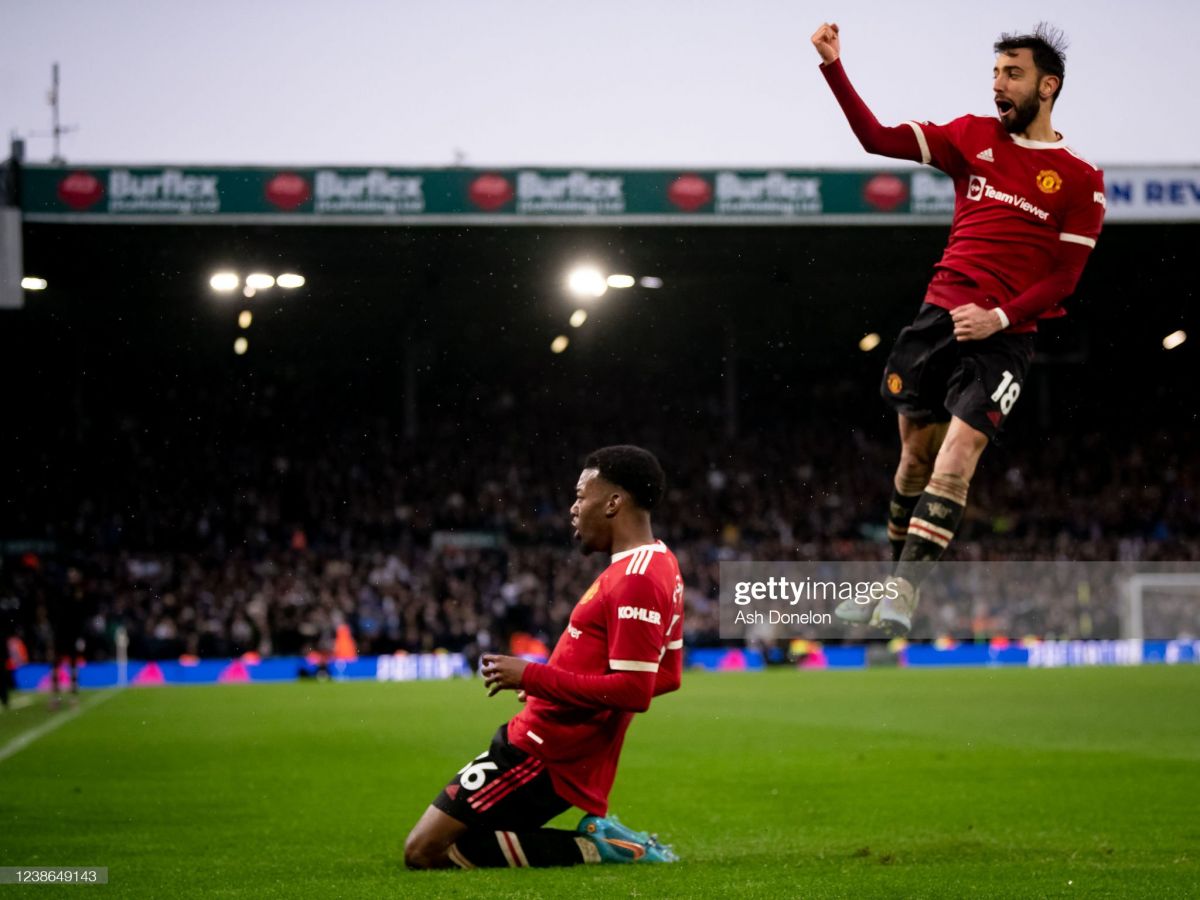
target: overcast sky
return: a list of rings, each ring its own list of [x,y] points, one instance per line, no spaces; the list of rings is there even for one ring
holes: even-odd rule
[[[70,162],[447,165],[461,149],[467,165],[716,166],[861,166],[866,161],[820,76],[809,36],[823,19],[840,22],[846,69],[866,101],[887,125],[913,117],[941,122],[968,112],[991,115],[991,44],[1002,30],[1026,30],[1043,18],[1059,24],[1071,39],[1064,90],[1053,121],[1076,151],[1098,163],[1200,163],[1200,118],[1195,114],[1200,73],[1200,4],[1183,0],[1046,0],[980,4],[934,0],[896,2],[775,2],[771,0],[606,0],[602,3],[538,0],[293,0],[289,2],[134,2],[130,0],[0,0],[0,127],[27,137],[30,161],[49,159],[47,90],[53,61],[62,64],[62,122],[80,127],[63,141]]]

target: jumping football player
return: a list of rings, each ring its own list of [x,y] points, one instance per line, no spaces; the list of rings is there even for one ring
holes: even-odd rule
[[[623,739],[634,713],[647,711],[653,697],[679,689],[682,669],[683,584],[675,555],[652,535],[650,514],[664,491],[664,474],[655,456],[636,446],[613,446],[596,451],[586,459],[570,514],[575,537],[585,553],[610,553],[610,563],[580,599],[546,665],[510,656],[484,655],[482,670],[491,697],[504,690],[516,691],[525,708],[496,732],[489,748],[465,765],[433,802],[409,834],[403,853],[411,868],[540,867],[606,862],[672,862],[676,854],[653,836],[626,828],[614,817],[605,817]],[[542,828],[545,823],[575,805],[587,813],[575,831]]]
[[[1065,80],[1062,35],[1041,25],[1031,35],[1004,35],[994,46],[993,94],[998,117],[963,116],[944,125],[913,121],[894,127],[883,127],[853,89],[842,66],[838,25],[824,22],[812,36],[825,77],[859,141],[867,152],[932,165],[953,178],[956,198],[949,240],[914,322],[902,330],[885,367],[882,396],[898,412],[901,452],[889,508],[888,531],[895,562],[896,601],[887,597],[874,608],[848,601],[837,608],[838,617],[854,623],[870,622],[891,635],[909,632],[921,581],[947,548],[962,520],[970,483],[982,452],[1001,427],[1019,397],[1032,360],[1037,320],[1064,315],[1060,303],[1072,294],[1099,235],[1106,205],[1102,172],[1070,149],[1051,123],[1051,112]]]

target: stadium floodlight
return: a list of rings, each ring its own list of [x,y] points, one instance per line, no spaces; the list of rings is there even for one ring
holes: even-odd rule
[[[212,275],[210,279],[210,285],[213,290],[219,292],[230,292],[237,289],[240,284],[240,278],[236,272],[222,271]]]
[[[45,279],[37,277],[26,276],[21,279],[20,285],[24,290],[33,291],[40,291],[44,290],[48,287],[48,283]]]
[[[248,310],[244,310],[239,314],[238,323],[240,328],[244,330],[250,328],[253,318],[252,312]]]
[[[880,334],[872,332],[864,336],[860,341],[858,345],[860,350],[864,352],[869,352],[875,349],[881,342]]]
[[[607,281],[608,287],[616,289],[623,289],[633,287],[637,281],[633,276],[624,274],[615,274],[608,276]]]
[[[569,338],[564,335],[559,335],[551,342],[551,351],[556,354],[560,354],[566,350],[569,345]]]
[[[264,290],[273,287],[275,283],[274,277],[265,273],[252,273],[246,277],[246,286],[256,290]]]
[[[306,280],[304,276],[294,273],[285,273],[278,276],[275,282],[278,287],[285,289],[295,289],[304,286]]]
[[[254,287],[246,286],[243,290],[243,296],[248,299],[253,298],[257,293]]]
[[[1184,343],[1187,339],[1186,331],[1178,330],[1163,338],[1162,343],[1164,349],[1169,350],[1175,349]]]
[[[654,276],[645,276],[640,279],[640,284],[643,288],[652,289],[660,289],[663,285],[663,281],[661,278]]]
[[[248,340],[244,337],[238,337],[234,343],[234,353],[240,356],[243,355],[248,351]]]
[[[588,315],[586,311],[582,309],[577,309],[572,314],[569,321],[571,326],[575,328],[579,328],[587,321]]]
[[[595,268],[582,267],[574,270],[569,274],[567,283],[570,291],[581,298],[598,298],[604,295],[608,288],[607,279]]]

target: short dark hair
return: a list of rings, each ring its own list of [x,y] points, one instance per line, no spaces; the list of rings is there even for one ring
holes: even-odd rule
[[[1002,34],[1000,38],[993,46],[996,53],[1010,53],[1019,49],[1027,48],[1031,50],[1035,66],[1041,75],[1055,75],[1059,80],[1059,85],[1051,100],[1056,100],[1061,92],[1065,74],[1066,51],[1068,44],[1066,37],[1062,30],[1048,23],[1043,22],[1038,24],[1033,32],[1028,34]]]
[[[665,491],[665,473],[655,456],[643,448],[631,445],[616,445],[599,449],[589,454],[584,463],[584,469],[597,469],[602,478],[628,492],[638,506],[648,511],[654,509],[661,499]]]

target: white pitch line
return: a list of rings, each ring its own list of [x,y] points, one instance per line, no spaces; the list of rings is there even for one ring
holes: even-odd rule
[[[18,696],[12,699],[10,703],[10,708],[14,710],[25,708],[33,704],[33,697],[28,695],[23,696]]]
[[[16,737],[0,748],[0,764],[6,760],[42,737],[52,732],[83,713],[92,709],[119,693],[120,688],[113,688],[99,694],[92,699],[78,706],[63,713],[35,728]]]

